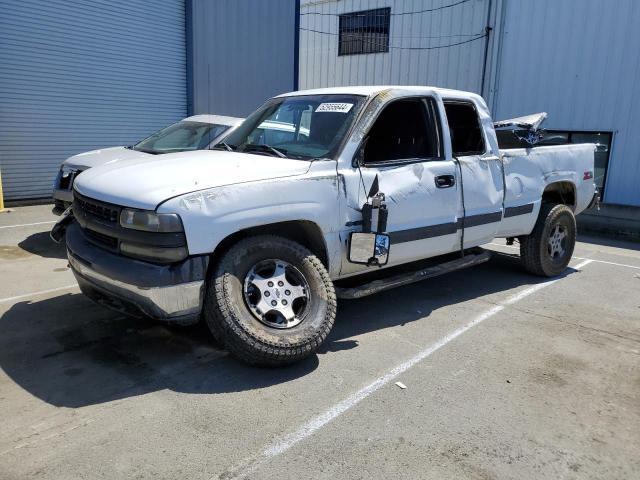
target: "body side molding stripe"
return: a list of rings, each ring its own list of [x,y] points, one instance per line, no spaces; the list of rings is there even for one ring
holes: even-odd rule
[[[441,236],[453,234],[462,228],[462,219],[455,222],[433,225],[404,230],[389,232],[391,242],[396,244],[426,239]],[[470,228],[487,224],[501,221],[502,217],[502,212],[493,212],[493,213],[474,215],[465,217],[465,228]]]
[[[520,215],[528,214],[533,212],[534,204],[532,203],[523,205],[510,207],[505,207],[505,213],[504,217],[507,218]]]
[[[440,236],[450,235],[455,233],[462,228],[462,218],[458,221],[403,230],[389,232],[391,242],[396,244],[427,239]],[[491,213],[467,216],[464,221],[465,228],[471,228],[501,221],[503,217],[500,211]],[[533,213],[534,203],[517,206],[507,207],[505,210],[504,218]],[[361,224],[361,221],[347,223],[348,226]]]
[[[502,211],[484,214],[466,216],[464,219],[464,227],[469,228],[483,225],[491,223],[500,222],[502,219]],[[457,223],[458,229],[462,229],[462,219],[459,219]]]
[[[433,225],[398,231],[389,232],[391,243],[402,243],[419,240],[452,234],[456,233],[458,227],[457,223],[453,222],[449,223]]]

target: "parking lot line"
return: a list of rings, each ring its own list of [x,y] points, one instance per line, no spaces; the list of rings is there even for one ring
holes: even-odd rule
[[[227,478],[238,479],[245,478],[267,461],[285,452],[352,408],[384,386],[461,335],[510,306],[538,291],[559,281],[565,277],[560,277],[531,286],[512,296],[503,302],[482,313],[469,322],[419,352],[409,359],[390,370],[385,374],[330,408],[322,414],[315,417],[290,434],[269,446],[256,458],[248,460]],[[590,263],[592,263],[592,259],[586,259],[572,268],[579,270]]]
[[[614,262],[607,261],[595,259],[588,259],[593,262],[612,265],[640,270],[640,267],[638,266],[631,265]],[[495,243],[489,243],[491,245],[508,248],[513,249],[518,249],[520,248],[512,245],[507,245]],[[572,256],[573,259],[582,260],[587,260],[586,257]]]
[[[11,297],[4,298],[0,299],[0,303],[5,303],[26,298],[28,298],[40,295],[69,289],[74,288],[79,286],[76,284],[71,284],[73,285],[68,285],[51,289],[44,290],[20,295]]]
[[[58,222],[54,220],[55,221],[47,221],[31,223],[23,224],[0,226],[0,229],[14,228],[39,225],[50,224],[52,224]]]
[[[629,268],[636,269],[640,270],[640,267],[631,265],[613,262],[601,260],[593,259],[591,259],[593,262],[612,265],[617,266]],[[584,257],[573,257],[573,258],[577,259],[581,259]]]

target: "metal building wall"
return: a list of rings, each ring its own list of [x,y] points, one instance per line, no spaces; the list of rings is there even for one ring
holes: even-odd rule
[[[192,69],[191,88],[194,113],[207,113],[240,116],[246,116],[267,99],[277,94],[296,89],[297,63],[296,58],[297,0],[187,0],[192,19],[191,26],[190,52]]]
[[[484,37],[490,0],[319,0],[303,0],[301,4],[300,31],[300,89],[344,85],[394,84],[439,86],[480,92],[484,59],[485,43]],[[338,56],[338,14],[354,12],[391,6],[389,53]]]
[[[54,178],[61,162],[71,155],[102,147],[131,144],[158,129],[186,116],[186,73],[184,0],[164,0],[160,2],[149,0],[0,0],[0,163],[6,200],[50,197]]]
[[[504,27],[500,40],[500,54],[492,101],[495,118],[506,118],[532,112],[547,111],[549,115],[545,127],[563,130],[614,131],[614,136],[605,188],[605,201],[609,203],[640,206],[640,102],[640,2],[636,0],[536,0],[510,0],[504,3]]]

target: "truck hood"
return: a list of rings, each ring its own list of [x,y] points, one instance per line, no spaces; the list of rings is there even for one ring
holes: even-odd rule
[[[113,147],[89,151],[76,155],[70,157],[62,163],[65,166],[83,170],[111,163],[135,158],[152,157],[150,154],[130,149],[123,146]]]
[[[152,210],[167,199],[196,191],[229,185],[305,174],[309,169],[312,162],[253,154],[233,152],[204,150],[166,154],[160,156],[150,155],[119,162],[111,163],[88,170],[77,177],[74,187],[81,195],[111,203],[136,208]]]

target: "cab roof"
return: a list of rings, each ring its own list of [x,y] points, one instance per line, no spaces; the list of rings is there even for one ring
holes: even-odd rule
[[[389,89],[414,91],[429,93],[436,91],[441,97],[476,99],[482,98],[475,93],[458,90],[427,86],[415,86],[387,85],[385,86],[378,85],[374,86],[349,86],[322,88],[289,92],[277,96],[282,97],[308,95],[316,95],[339,94],[353,95],[372,96]]]

